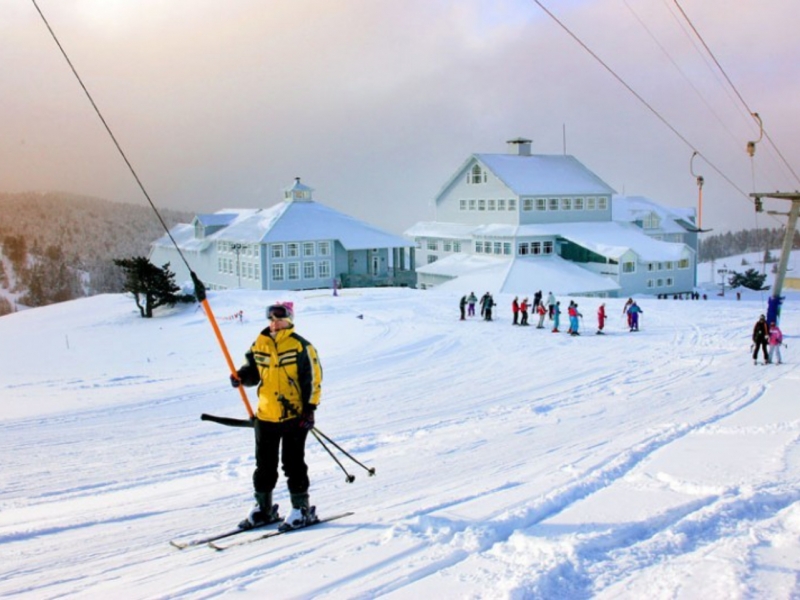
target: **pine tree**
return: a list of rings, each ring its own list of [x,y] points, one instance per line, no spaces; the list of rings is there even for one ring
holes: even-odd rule
[[[194,296],[190,294],[177,294],[181,290],[174,282],[175,274],[169,270],[169,262],[160,268],[154,265],[146,257],[138,256],[128,259],[115,259],[114,263],[124,270],[126,279],[124,287],[124,291],[132,293],[142,318],[152,318],[154,309],[164,305],[173,306],[177,303],[182,302],[188,303],[194,301]]]
[[[730,286],[733,288],[743,287],[754,290],[758,290],[769,289],[763,286],[767,276],[758,272],[755,268],[748,269],[742,274],[734,272],[729,281]]]

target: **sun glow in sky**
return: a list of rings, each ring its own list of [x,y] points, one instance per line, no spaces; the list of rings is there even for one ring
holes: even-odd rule
[[[301,0],[282,2],[188,0],[125,2],[121,0],[37,1],[157,204],[195,211],[268,206],[280,200],[280,190],[299,175],[316,189],[315,199],[395,232],[432,217],[431,200],[456,168],[473,152],[504,152],[507,138],[532,137],[535,154],[571,153],[619,192],[646,196],[670,206],[696,206],[698,191],[688,165],[695,149],[707,160],[695,159],[694,170],[704,176],[704,222],[718,230],[756,226],[747,192],[799,188],[799,181],[765,140],[751,163],[745,143],[759,137],[759,130],[680,15],[675,3],[666,0],[542,2],[689,142],[689,146],[627,90],[531,0],[448,1]],[[0,0],[0,59],[6,67],[0,88],[0,191],[63,191],[140,203],[143,198],[31,3]],[[753,111],[758,112],[782,156],[792,167],[800,154],[798,107],[800,44],[793,30],[795,8],[790,0],[768,0],[731,7],[721,0],[684,0],[679,2]]]

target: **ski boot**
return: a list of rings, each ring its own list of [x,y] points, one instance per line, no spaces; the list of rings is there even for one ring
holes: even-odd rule
[[[309,506],[309,497],[306,492],[301,494],[291,494],[292,510],[284,520],[279,529],[285,531],[304,527],[317,521],[316,510],[315,506]]]
[[[278,504],[272,504],[272,494],[255,492],[256,504],[251,510],[246,519],[237,524],[239,528],[245,530],[262,527],[281,520],[278,510]]]

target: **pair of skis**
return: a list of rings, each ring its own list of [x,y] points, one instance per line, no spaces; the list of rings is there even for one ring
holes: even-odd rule
[[[198,546],[207,545],[215,550],[220,551],[236,546],[243,545],[297,531],[353,515],[353,512],[346,512],[314,520],[302,526],[282,528],[267,531],[259,535],[228,542],[223,541],[243,533],[254,532],[265,529],[276,523],[282,523],[282,520],[278,520],[248,529],[237,528],[208,536],[182,541],[171,540],[169,544],[178,549],[184,549]]]

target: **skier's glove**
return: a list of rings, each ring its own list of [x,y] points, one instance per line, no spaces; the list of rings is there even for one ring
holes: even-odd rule
[[[299,427],[303,429],[310,430],[314,428],[315,424],[315,420],[314,409],[310,406],[304,407],[304,409],[299,422]]]
[[[230,381],[233,388],[237,388],[241,386],[241,381],[238,376],[238,375],[231,374],[230,377]]]

